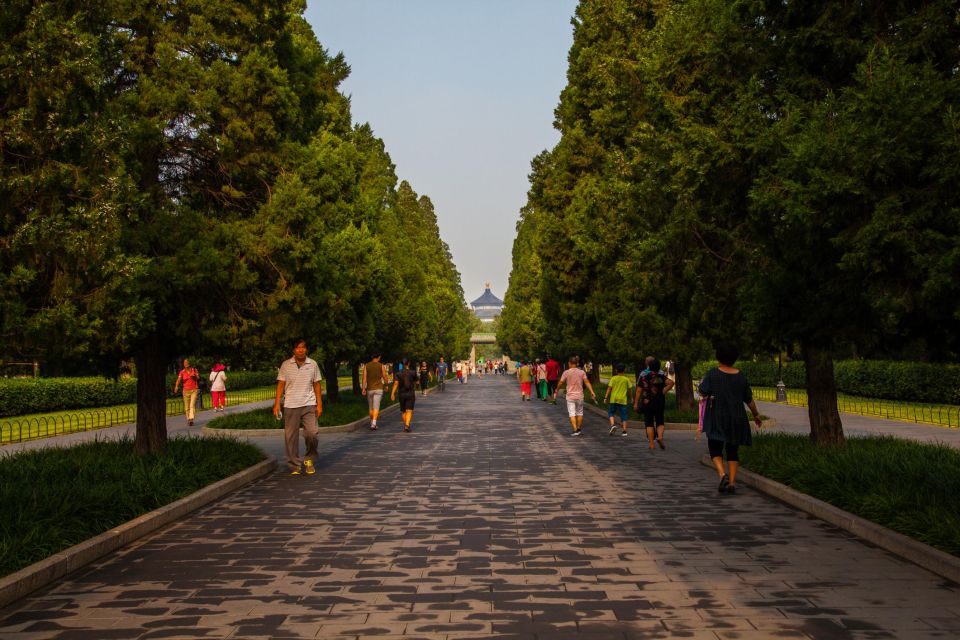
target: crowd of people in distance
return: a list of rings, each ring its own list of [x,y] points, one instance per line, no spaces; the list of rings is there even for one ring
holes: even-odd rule
[[[735,494],[740,446],[752,444],[752,432],[745,408],[749,408],[756,426],[763,425],[746,376],[734,366],[739,355],[735,347],[723,344],[716,348],[718,366],[708,371],[698,385],[700,400],[700,431],[706,435],[709,453],[719,479],[718,492]],[[303,338],[293,342],[293,353],[278,369],[273,415],[283,421],[286,459],[291,475],[314,474],[318,440],[318,421],[323,413],[320,366],[308,356],[308,344]],[[442,356],[433,364],[406,356],[392,367],[381,362],[381,353],[375,353],[361,369],[361,393],[367,398],[371,431],[377,430],[383,396],[389,388],[391,400],[399,400],[404,433],[412,432],[413,413],[418,392],[423,396],[435,378],[442,393],[449,375],[462,384],[467,384],[470,377],[488,374],[506,375],[509,371],[506,361],[475,362],[458,360],[449,365]],[[664,369],[657,358],[649,355],[634,379],[626,375],[624,364],[615,364],[604,395],[611,435],[627,436],[630,404],[643,418],[649,449],[666,449],[664,439],[666,396],[674,386],[669,363]],[[570,356],[565,370],[554,357],[517,362],[515,374],[520,386],[521,401],[530,401],[533,397],[556,404],[558,395],[563,391],[573,437],[581,437],[586,392],[596,404],[598,399],[588,374],[592,363],[581,363],[577,356]],[[176,394],[182,385],[188,424],[193,425],[201,376],[186,358],[173,386]],[[226,404],[226,366],[217,363],[208,374],[215,410],[222,412]],[[300,457],[299,433],[302,426],[305,450]]]

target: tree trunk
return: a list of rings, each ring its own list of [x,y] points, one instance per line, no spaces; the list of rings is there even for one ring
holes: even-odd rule
[[[323,362],[323,374],[326,379],[326,395],[327,401],[333,404],[337,403],[339,400],[338,363],[334,358]]]
[[[136,432],[134,447],[135,452],[139,454],[158,453],[162,451],[167,441],[166,410],[166,384],[165,380],[166,358],[159,335],[150,334],[134,355],[137,373],[137,409]]]
[[[675,388],[677,399],[677,406],[679,411],[694,411],[696,405],[694,400],[693,387],[692,367],[689,362],[677,361],[674,364]]]
[[[810,436],[813,441],[821,446],[846,444],[838,408],[833,363],[830,353],[817,347],[803,345],[801,349],[806,368],[806,381],[808,400],[808,412],[811,431]]]
[[[351,362],[351,370],[353,393],[356,396],[360,396],[362,393],[361,385],[360,368],[361,363],[358,361]]]

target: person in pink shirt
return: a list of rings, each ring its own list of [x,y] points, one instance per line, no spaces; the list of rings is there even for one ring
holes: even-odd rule
[[[596,396],[585,372],[577,367],[577,360],[575,356],[570,358],[568,367],[561,377],[553,397],[554,402],[561,389],[566,385],[566,400],[569,418],[573,429],[571,436],[580,436],[583,418],[584,386],[589,390],[594,402],[596,402]]]
[[[214,411],[223,412],[225,407],[226,391],[225,383],[227,379],[226,368],[222,363],[217,363],[212,369],[209,376],[212,402]]]
[[[183,388],[183,396],[185,411],[189,426],[193,426],[195,415],[195,410],[198,393],[199,372],[195,368],[191,367],[188,359],[183,359],[183,369],[179,372],[175,381],[174,392],[176,394],[181,384]]]

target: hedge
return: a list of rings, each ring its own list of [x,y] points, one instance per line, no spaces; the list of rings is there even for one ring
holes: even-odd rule
[[[916,402],[960,404],[960,365],[896,361],[866,360],[844,360],[833,363],[838,392],[864,397]],[[737,361],[736,366],[745,372],[751,384],[757,386],[776,386],[778,367],[776,362]],[[804,362],[784,362],[782,373],[782,380],[788,388],[806,388]],[[694,378],[699,378],[711,367],[716,366],[716,362],[703,362],[696,365],[693,370]]]
[[[86,408],[129,404],[136,401],[136,379],[123,379],[115,381],[107,378],[85,377],[70,377],[66,378],[16,378],[0,379],[0,417]],[[253,371],[228,372],[227,390],[238,390],[275,384],[276,371]],[[167,388],[172,393],[175,376],[167,375]]]

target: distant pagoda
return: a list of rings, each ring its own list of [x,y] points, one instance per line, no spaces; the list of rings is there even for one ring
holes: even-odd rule
[[[482,321],[487,322],[492,322],[501,312],[505,303],[493,294],[490,289],[490,282],[486,282],[484,293],[470,304],[475,316]]]

